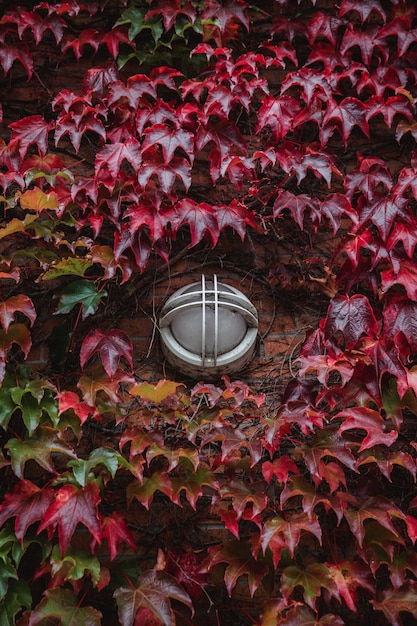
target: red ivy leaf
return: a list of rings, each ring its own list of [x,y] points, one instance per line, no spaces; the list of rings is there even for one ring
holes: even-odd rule
[[[66,52],[71,49],[78,61],[83,56],[84,48],[87,45],[91,46],[96,52],[100,42],[99,35],[99,31],[92,29],[85,29],[76,37],[72,35],[67,35],[64,40],[61,47],[62,51]]]
[[[122,26],[115,26],[101,38],[101,43],[106,44],[109,51],[114,60],[118,58],[119,52],[119,47],[121,43],[126,44],[133,48],[134,44],[129,39],[127,30]]]
[[[215,205],[214,207],[219,230],[223,231],[226,227],[230,227],[237,232],[241,239],[244,240],[246,232],[246,226],[248,225],[259,231],[260,227],[257,222],[255,214],[242,203],[234,199],[229,205]]]
[[[107,541],[110,551],[110,560],[113,560],[119,553],[119,545],[122,543],[126,543],[132,550],[136,551],[136,544],[134,536],[123,517],[116,512],[113,512],[110,517],[107,517],[102,520],[102,535]]]
[[[262,579],[267,572],[267,567],[266,562],[257,560],[253,555],[250,544],[247,542],[235,540],[231,540],[226,543],[209,548],[209,557],[202,563],[201,572],[208,572],[219,563],[227,563],[224,575],[224,580],[229,596],[231,596],[232,591],[241,575],[247,575],[250,594],[252,596],[260,584]]]
[[[219,22],[222,33],[225,32],[231,20],[236,20],[245,26],[248,31],[249,29],[249,21],[246,12],[246,3],[241,0],[226,0],[223,6],[216,0],[204,3],[206,4],[206,8],[201,15],[202,21],[214,18]]]
[[[80,364],[83,369],[87,361],[98,351],[100,357],[107,375],[112,379],[115,374],[119,366],[122,356],[127,362],[133,372],[133,351],[132,344],[129,338],[123,331],[116,329],[112,329],[105,333],[99,329],[94,329],[88,333],[81,346],[80,353]]]
[[[358,542],[361,548],[365,537],[365,531],[364,522],[369,519],[377,520],[379,525],[389,530],[396,537],[400,536],[392,521],[392,516],[403,520],[406,517],[395,504],[381,497],[371,497],[363,500],[355,508],[350,506],[345,510],[344,515],[348,523],[352,533]]]
[[[96,483],[91,482],[81,489],[72,484],[67,484],[61,487],[56,493],[55,501],[50,505],[38,530],[38,534],[43,530],[47,530],[50,540],[56,528],[58,529],[59,544],[63,556],[70,544],[71,539],[79,522],[83,524],[93,536],[95,541],[101,544],[102,533],[97,508],[100,501],[100,497],[98,488]]]
[[[176,203],[173,214],[170,220],[174,236],[179,228],[184,225],[189,225],[191,236],[191,245],[194,246],[202,240],[206,234],[211,241],[212,247],[216,244],[220,233],[219,226],[216,217],[216,211],[212,206],[206,203],[197,203],[189,198],[185,198]]]
[[[346,146],[346,144],[354,128],[357,127],[361,129],[365,135],[369,138],[368,113],[369,109],[368,105],[353,97],[346,97],[339,103],[335,101],[329,102],[328,107],[325,113],[323,123],[323,127],[321,131],[321,141],[324,146],[327,142],[328,138],[333,134],[335,128],[339,129],[339,131]]]
[[[265,461],[262,465],[262,473],[266,481],[270,483],[273,477],[276,477],[278,481],[285,484],[288,479],[289,473],[299,474],[299,469],[292,459],[286,455],[283,455],[273,460],[272,463],[269,461]]]
[[[119,587],[114,594],[118,605],[119,617],[121,626],[128,626],[139,625],[137,618],[141,608],[149,609],[163,626],[175,626],[175,618],[170,603],[170,599],[176,600],[185,605],[193,612],[191,599],[184,589],[179,585],[175,578],[162,571],[152,569],[144,572],[138,579],[137,587]]]
[[[0,302],[0,323],[7,334],[7,332],[10,324],[15,317],[16,312],[21,312],[29,319],[32,326],[37,316],[32,300],[27,296],[23,294],[18,294],[20,295],[12,296],[5,301]]]
[[[365,407],[351,407],[335,415],[333,419],[344,419],[339,428],[340,434],[347,430],[354,429],[366,430],[367,435],[362,441],[358,451],[359,453],[378,444],[383,444],[388,447],[392,445],[398,437],[398,432],[394,430],[385,433],[385,422],[380,413],[372,409]]]
[[[33,59],[26,44],[20,42],[16,45],[12,44],[6,44],[4,41],[0,43],[0,62],[5,75],[8,73],[16,60],[20,61],[27,72],[28,80],[30,80],[32,76],[34,67]]]
[[[358,12],[361,18],[361,22],[363,23],[367,20],[369,16],[373,11],[379,15],[385,23],[386,19],[386,15],[385,12],[380,3],[379,0],[343,0],[340,6],[339,13],[340,18],[349,12],[352,11]]]
[[[20,480],[15,487],[12,492],[5,494],[4,499],[0,506],[0,526],[3,526],[6,520],[12,517],[16,517],[15,524],[15,533],[18,540],[22,543],[29,527],[35,522],[43,520],[46,512],[48,508],[53,501],[56,493],[51,489],[47,488],[40,489],[35,484],[28,480]]]
[[[351,23],[349,23],[344,34],[340,47],[341,54],[345,55],[348,50],[357,47],[361,56],[363,63],[370,69],[375,50],[379,51],[385,64],[388,59],[389,50],[385,41],[381,40],[379,35],[380,29],[378,25],[369,26],[364,30],[356,27]]]
[[[398,272],[393,269],[381,272],[381,277],[382,289],[386,291],[393,286],[398,285],[403,285],[408,297],[413,301],[417,301],[417,268],[415,262],[405,259],[402,262]]]
[[[300,229],[303,229],[304,219],[304,215],[306,211],[309,211],[311,220],[317,224],[320,218],[319,206],[319,201],[315,198],[311,197],[306,194],[299,194],[297,195],[290,191],[281,189],[276,197],[273,208],[273,213],[274,217],[280,217],[284,209],[288,209],[293,220],[299,225]]]
[[[148,148],[157,144],[161,146],[165,164],[170,163],[174,156],[176,149],[182,149],[189,159],[192,159],[194,150],[193,134],[181,128],[170,128],[165,124],[155,124],[144,131],[145,137],[142,146],[143,151],[147,150]]]
[[[403,622],[400,615],[402,612],[411,613],[414,619],[417,619],[417,585],[415,581],[411,580],[407,580],[405,584],[399,589],[386,589],[381,592],[378,600],[370,600],[375,610],[383,612],[388,622],[391,626],[403,626]]]
[[[130,137],[123,143],[106,144],[96,155],[95,164],[96,176],[98,176],[103,169],[108,169],[111,176],[116,181],[123,161],[126,160],[132,167],[136,173],[138,171],[141,163],[141,148],[139,143],[136,138]]]
[[[379,191],[390,191],[392,184],[392,178],[388,168],[383,160],[375,157],[364,158],[359,153],[358,158],[359,166],[346,175],[344,184],[346,196],[351,200],[357,190],[362,193],[368,201],[372,201]]]
[[[356,294],[351,297],[347,296],[340,296],[333,299],[330,303],[326,317],[324,321],[324,330],[327,336],[331,337],[340,332],[343,336],[348,349],[352,349],[363,335],[375,337],[378,331],[378,327],[371,305],[366,297],[360,294]]]
[[[165,29],[167,32],[174,26],[178,15],[185,15],[193,25],[196,18],[196,10],[194,5],[188,0],[184,3],[181,3],[180,0],[157,0],[154,7],[146,13],[145,20],[148,20],[155,15],[162,15]]]
[[[150,147],[142,155],[143,160],[138,171],[138,180],[140,184],[144,188],[150,184],[150,180],[154,175],[158,178],[161,190],[168,195],[172,193],[177,178],[180,178],[187,192],[191,184],[191,166],[189,160],[183,157],[178,156],[174,156],[169,163],[165,162],[162,151],[158,151],[156,147]]]
[[[20,14],[18,24],[18,31],[20,39],[29,27],[32,32],[35,41],[37,45],[40,43],[46,31],[49,29],[54,36],[57,43],[59,43],[63,37],[64,31],[67,26],[65,22],[56,15],[50,14],[43,18],[43,17],[34,11],[29,12],[24,12]]]
[[[401,345],[403,336],[411,348],[412,352],[417,352],[417,303],[404,298],[399,298],[386,306],[383,313],[384,317],[384,336],[389,343],[392,342],[397,345]]]
[[[108,86],[114,81],[118,80],[118,72],[115,64],[111,64],[106,67],[91,68],[85,72],[83,80],[83,93],[88,93],[90,92],[99,96],[103,96]]]
[[[359,202],[359,218],[361,226],[370,220],[377,228],[384,243],[387,242],[392,226],[398,221],[402,221],[410,223],[412,220],[412,215],[408,208],[406,200],[402,198],[393,199],[392,195],[387,195],[373,203]]]
[[[10,145],[19,144],[19,150],[21,158],[24,158],[30,145],[36,144],[41,155],[45,155],[48,149],[48,136],[49,132],[53,127],[53,122],[47,123],[41,115],[34,115],[22,118],[17,121],[10,124],[10,128],[13,130]]]

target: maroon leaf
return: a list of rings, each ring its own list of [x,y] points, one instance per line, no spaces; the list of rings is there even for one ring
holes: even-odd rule
[[[27,73],[28,80],[30,80],[32,76],[34,67],[33,58],[26,44],[20,42],[16,45],[12,44],[8,44],[3,41],[0,44],[0,62],[4,72],[7,75],[16,60],[20,61]]]
[[[197,203],[189,198],[185,198],[176,203],[173,213],[170,220],[173,233],[176,234],[179,228],[184,225],[189,225],[191,236],[191,245],[194,246],[201,241],[204,236],[207,235],[213,246],[216,244],[220,233],[219,226],[216,217],[216,212],[214,208],[206,203]]]
[[[360,203],[359,210],[359,219],[361,224],[365,224],[367,221],[371,221],[377,228],[383,242],[387,242],[392,226],[398,221],[402,221],[411,223],[412,219],[411,213],[404,198],[393,199],[392,195],[387,195],[373,203]]]
[[[333,419],[344,419],[339,428],[339,432],[343,434],[346,430],[355,429],[365,430],[367,434],[365,438],[361,441],[359,452],[379,444],[383,444],[389,447],[395,442],[398,436],[398,432],[394,430],[385,433],[385,422],[380,413],[372,409],[365,407],[352,407],[337,414]]]
[[[196,146],[198,150],[202,150],[208,143],[213,142],[222,159],[227,157],[233,150],[234,154],[237,151],[245,156],[247,152],[246,144],[237,126],[228,120],[221,120],[219,121],[210,121],[206,127],[201,127],[197,138],[197,142]]]
[[[378,37],[382,39],[393,36],[397,37],[397,53],[400,58],[405,55],[409,47],[416,41],[417,35],[417,29],[413,29],[409,16],[400,14],[396,17],[379,31]]]
[[[403,519],[406,517],[395,504],[382,497],[377,496],[364,499],[354,507],[348,506],[344,514],[347,522],[360,547],[362,547],[365,536],[365,528],[364,521],[371,519],[376,520],[381,527],[388,529],[396,538],[399,534],[392,521],[392,517]]]
[[[117,67],[113,64],[111,64],[106,67],[90,68],[85,74],[83,80],[83,92],[87,93],[91,92],[100,96],[104,94],[109,84],[118,79]]]
[[[417,303],[404,298],[397,298],[384,308],[384,335],[388,343],[394,342],[397,346],[402,344],[402,337],[404,337],[410,347],[412,352],[417,352]]]
[[[310,19],[307,26],[308,30],[308,39],[311,47],[319,38],[327,39],[332,45],[336,46],[338,31],[343,22],[340,18],[326,12],[320,11],[316,11]]]
[[[351,297],[347,296],[340,296],[333,299],[330,304],[328,310],[324,323],[324,330],[327,336],[333,336],[341,333],[344,338],[348,349],[352,349],[357,343],[361,336],[365,335],[375,337],[378,331],[378,326],[372,309],[367,298],[361,294],[356,294]]]
[[[84,53],[85,46],[90,45],[96,52],[100,43],[99,31],[92,29],[85,29],[76,37],[70,34],[67,34],[63,41],[61,48],[63,52],[67,52],[68,50],[72,50],[77,60],[80,60]]]
[[[142,146],[143,152],[150,147],[158,144],[162,149],[165,164],[170,163],[174,156],[175,150],[180,149],[191,159],[193,154],[194,142],[192,133],[181,128],[170,128],[164,124],[155,124],[144,130],[145,137]]]
[[[201,19],[204,20],[210,20],[212,17],[218,20],[222,32],[226,31],[228,25],[231,20],[236,20],[245,26],[248,31],[249,29],[249,21],[246,12],[246,4],[241,0],[227,0],[222,6],[217,0],[206,2],[206,9],[202,12]]]
[[[118,369],[121,357],[125,359],[133,372],[133,353],[132,344],[129,338],[123,331],[116,329],[112,329],[105,333],[99,329],[94,329],[88,333],[83,342],[80,351],[80,363],[83,370],[88,360],[97,352],[99,353],[102,363],[107,374],[112,379]]]
[[[346,144],[354,128],[359,127],[368,138],[369,136],[369,127],[367,119],[369,109],[368,105],[353,97],[346,97],[339,104],[335,101],[329,102],[328,107],[324,115],[323,128],[321,132],[321,141],[324,146],[328,139],[333,133],[336,128],[338,129],[346,146]]]
[[[255,132],[260,132],[268,126],[271,130],[274,141],[279,142],[293,129],[293,123],[294,117],[300,112],[301,107],[298,101],[294,98],[289,96],[284,95],[277,98],[270,96],[265,97],[258,113],[258,120]]]
[[[22,543],[30,526],[37,521],[42,521],[48,508],[53,501],[56,493],[51,489],[45,487],[41,489],[29,480],[20,480],[12,491],[6,494],[3,501],[0,506],[0,526],[2,526],[8,518],[15,517],[15,533],[18,540]]]
[[[348,199],[345,195],[338,193],[331,193],[320,205],[320,210],[323,215],[328,218],[333,228],[333,234],[335,235],[339,229],[343,215],[344,215],[350,219],[353,225],[357,225],[358,219],[357,212],[352,206]]]
[[[139,168],[138,175],[138,180],[141,186],[145,187],[150,185],[152,176],[157,176],[162,191],[168,195],[172,193],[176,179],[180,178],[187,192],[191,184],[191,166],[189,160],[183,157],[178,156],[174,156],[168,164],[164,160],[163,153],[154,147],[150,147],[142,155],[142,162]]]
[[[172,206],[161,211],[148,201],[146,204],[147,197],[145,196],[144,200],[129,206],[124,215],[129,218],[129,230],[133,233],[145,226],[149,229],[150,235],[152,240],[156,240],[167,235],[167,227],[173,214]]]
[[[300,70],[289,74],[283,82],[281,86],[281,94],[294,86],[299,87],[301,91],[303,98],[307,105],[310,105],[313,100],[317,98],[327,102],[331,89],[329,81],[331,74],[329,71],[321,72],[307,68],[301,68]],[[286,106],[286,110],[292,109],[292,114],[288,121],[300,111],[300,107],[298,101],[288,97],[287,102],[293,106],[291,107]],[[274,101],[271,97],[271,100],[270,115],[275,115],[279,111],[274,111],[276,105],[285,101],[282,97]]]
[[[59,543],[62,555],[64,555],[69,545],[78,523],[83,524],[88,530],[97,542],[100,543],[102,535],[97,508],[100,501],[100,497],[97,485],[94,483],[89,483],[84,487],[79,489],[76,485],[68,484],[60,487],[56,494],[54,502],[50,505],[45,514],[42,522],[38,530],[38,534],[43,530],[47,530],[49,538],[51,539],[56,528],[58,528]]]
[[[113,560],[120,552],[119,547],[121,543],[127,544],[132,550],[136,551],[136,544],[133,533],[129,528],[124,518],[118,512],[113,512],[110,517],[107,517],[102,520],[102,535],[107,541],[110,551],[110,560]]]
[[[369,120],[375,116],[381,114],[387,126],[391,128],[393,124],[395,116],[398,115],[410,122],[412,121],[413,117],[412,106],[408,98],[400,95],[398,95],[385,98],[376,96],[369,101],[368,104],[370,108],[369,115]]]
[[[392,184],[392,178],[385,162],[381,159],[374,157],[363,158],[362,154],[358,156],[359,167],[345,176],[345,193],[351,201],[356,191],[361,191],[368,201],[372,201],[379,191],[390,191]]]
[[[349,23],[344,34],[340,47],[340,54],[345,55],[347,51],[353,48],[357,48],[361,56],[363,62],[367,67],[371,68],[372,59],[375,52],[379,52],[385,64],[388,60],[389,50],[387,45],[379,36],[380,29],[378,25],[368,26],[365,30],[355,27],[353,24]]]
[[[404,622],[399,614],[404,613],[412,614],[414,619],[417,619],[417,586],[414,580],[407,580],[403,587],[398,590],[388,589],[383,590],[380,595],[378,600],[370,600],[375,610],[383,612],[388,622],[392,626],[402,626]]]
[[[381,17],[384,22],[386,21],[386,16],[385,12],[380,3],[379,0],[361,0],[360,2],[357,0],[343,0],[340,6],[339,13],[340,18],[352,10],[360,14],[361,22],[364,23],[369,17],[369,16],[373,11]]]
[[[67,26],[64,20],[63,20],[56,15],[48,15],[44,17],[33,11],[31,12],[25,12],[21,14],[18,24],[18,32],[21,39],[23,34],[28,28],[32,31],[36,44],[40,43],[46,31],[49,30],[54,36],[57,43],[59,43],[63,37],[64,31]]]
[[[41,155],[45,155],[48,148],[48,136],[49,132],[53,127],[53,122],[47,123],[42,115],[32,115],[11,123],[10,127],[12,130],[11,145],[18,144],[21,158],[24,158],[28,149],[32,144],[36,144]]]
[[[119,617],[121,626],[130,626],[149,623],[145,617],[146,622],[136,620],[142,608],[149,609],[162,626],[174,626],[176,621],[170,603],[170,599],[176,600],[189,608],[193,612],[191,599],[184,589],[179,585],[175,578],[162,571],[154,569],[145,571],[139,578],[136,587],[120,587],[114,593],[118,606]]]
[[[139,142],[133,136],[122,143],[107,144],[97,153],[95,163],[96,175],[99,175],[104,168],[108,169],[113,179],[117,179],[122,163],[125,159],[137,173],[141,164],[141,150]]]
[[[274,217],[280,217],[284,209],[288,209],[293,220],[303,229],[305,212],[309,211],[311,220],[316,224],[320,218],[319,206],[320,207],[318,200],[305,194],[301,194],[295,195],[293,192],[280,189],[274,203],[273,212]]]
[[[381,281],[383,290],[386,291],[395,285],[399,285],[403,286],[410,300],[417,301],[417,268],[415,263],[410,260],[406,259],[402,261],[400,268],[396,271],[392,269],[381,272]]]
[[[30,298],[24,294],[20,294],[15,296],[12,296],[5,301],[0,302],[0,322],[6,334],[17,312],[23,313],[30,321],[32,326],[37,316],[34,306]]]
[[[201,571],[208,572],[218,564],[222,563],[226,563],[226,569],[224,575],[224,580],[229,597],[239,578],[245,574],[248,578],[249,591],[252,596],[261,583],[262,579],[267,572],[267,567],[266,562],[257,559],[253,556],[251,548],[248,542],[232,540],[209,549],[209,557],[202,563]]]
[[[196,16],[196,10],[194,5],[188,0],[181,6],[180,0],[157,0],[153,8],[145,14],[145,20],[148,20],[155,15],[162,15],[165,29],[167,32],[174,26],[178,15],[185,15],[191,23],[194,23]]]
[[[106,44],[109,51],[113,59],[117,59],[119,53],[119,48],[121,43],[126,44],[133,48],[134,46],[133,42],[129,39],[127,31],[124,26],[114,26],[112,29],[104,34],[100,42]]]

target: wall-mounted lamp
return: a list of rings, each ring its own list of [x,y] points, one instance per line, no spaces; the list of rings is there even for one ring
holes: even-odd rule
[[[257,335],[258,321],[256,309],[246,296],[234,287],[218,282],[216,275],[209,279],[202,275],[201,281],[181,288],[169,298],[162,309],[159,325],[163,351],[169,363],[182,372],[193,377],[200,376],[208,378],[238,371],[244,367],[253,355]]]

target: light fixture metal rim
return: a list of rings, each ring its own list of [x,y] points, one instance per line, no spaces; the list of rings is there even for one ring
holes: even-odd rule
[[[242,367],[249,361],[253,354],[257,337],[257,329],[253,328],[249,328],[245,336],[237,346],[230,350],[217,356],[217,358],[207,357],[204,358],[199,354],[190,351],[179,344],[171,332],[170,328],[165,328],[161,330],[163,351],[169,362],[174,365],[180,363],[183,368],[188,370],[192,367],[201,368],[201,373],[208,372],[226,367],[235,366],[227,371],[236,371]]]
[[[206,287],[206,279],[203,274],[201,281],[189,284],[182,287],[169,297],[162,309],[159,321],[159,328],[163,352],[171,366],[176,367],[184,373],[191,375],[211,376],[235,372],[243,368],[252,357],[254,352],[258,333],[258,312],[252,303],[244,294],[234,287],[217,281],[217,276],[214,277],[213,286]],[[213,308],[215,313],[223,309],[232,310],[244,319],[247,327],[245,335],[237,345],[230,349],[219,353],[215,349],[215,355],[207,357],[204,349],[200,352],[194,352],[184,347],[176,338],[171,329],[171,321],[185,311],[195,308],[201,310],[202,306],[203,325],[207,306]]]

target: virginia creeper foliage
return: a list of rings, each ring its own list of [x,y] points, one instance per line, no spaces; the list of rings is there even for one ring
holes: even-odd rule
[[[146,624],[370,625],[406,626],[417,619],[416,421],[417,417],[417,116],[417,10],[412,0],[274,0],[250,3],[240,0],[136,0],[121,2],[23,2],[16,9],[1,1],[0,38],[1,107],[0,348],[1,501],[0,506],[0,621],[2,625],[72,624],[136,626]],[[327,299],[327,311],[305,340],[278,409],[271,410],[269,399],[241,381],[143,381],[128,334],[111,324],[105,308],[130,296],[153,262],[166,263],[181,249],[221,246],[223,235],[232,233],[244,243],[253,233],[272,249],[290,230],[311,247],[324,232],[335,239],[334,254],[315,276],[306,271],[298,280],[320,289]],[[47,370],[38,373],[24,364],[42,328],[53,319]],[[270,278],[285,297],[292,284],[289,266],[270,267]],[[215,518],[224,532],[209,543],[194,519]],[[242,590],[253,599],[241,608],[235,597]],[[202,170],[207,173],[204,194],[199,187]]]

